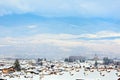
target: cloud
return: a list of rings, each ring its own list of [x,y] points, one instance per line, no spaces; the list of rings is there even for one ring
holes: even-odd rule
[[[80,0],[63,0],[46,0],[48,1],[40,0],[1,0],[0,3],[0,15],[1,19],[0,32],[0,53],[3,54],[3,53],[18,54],[24,53],[25,55],[29,54],[33,55],[33,53],[37,55],[44,55],[49,56],[49,54],[53,55],[61,54],[62,56],[66,55],[66,56],[74,54],[93,53],[97,52],[101,53],[111,54],[109,53],[114,53],[118,55],[120,51],[119,49],[120,47],[120,38],[119,27],[120,11],[119,12],[120,4],[119,6],[120,2],[119,0],[112,1],[114,0],[95,0],[84,0],[86,1]],[[31,14],[29,15],[27,17],[27,14]],[[16,14],[18,15],[13,15]],[[10,16],[5,16],[8,15]]]
[[[95,34],[84,34],[80,37],[90,38],[94,38],[92,39],[99,38],[111,38],[109,37],[113,38],[116,37],[120,38],[120,33],[115,32],[111,31],[101,31]]]
[[[36,25],[30,25],[28,26],[27,27],[27,28],[32,29],[39,27]]]
[[[11,1],[7,0],[3,0],[5,1],[0,1],[0,14],[1,16],[4,15],[18,13],[23,13],[27,11],[29,9],[24,9],[26,8],[24,4],[22,6],[22,2],[18,0],[9,0]]]
[[[35,1],[31,0],[2,0],[4,1],[0,1],[0,13],[1,17],[3,15],[12,14],[16,13],[14,14],[20,14],[29,13],[36,14],[42,16],[48,17],[63,16],[75,16],[79,17],[77,16],[84,17],[101,17],[105,18],[103,17],[115,18],[119,18],[120,16],[119,17],[120,11],[119,12],[120,5],[120,1],[118,0],[113,1],[113,0],[106,1],[104,0],[97,1],[93,0],[85,0],[87,1],[79,0],[73,0],[75,1],[71,0],[68,1],[64,0],[65,1],[57,0],[49,0],[45,1],[41,0],[33,0]]]
[[[102,31],[100,32],[93,34],[83,34],[79,35],[67,34],[40,34],[27,37],[10,37],[0,38],[0,42],[1,46],[0,52],[1,54],[5,53],[6,54],[8,53],[13,54],[13,53],[17,55],[22,55],[24,54],[29,55],[29,54],[33,56],[34,55],[39,55],[48,57],[50,54],[53,58],[53,56],[57,56],[59,53],[61,57],[63,57],[71,55],[83,55],[83,53],[86,54],[93,54],[97,52],[97,53],[104,54],[102,53],[110,55],[110,53],[114,53],[114,55],[119,55],[120,49],[120,40],[119,38],[111,39],[101,39],[97,40],[93,38],[109,37],[120,36],[119,33],[107,31]],[[90,39],[86,40],[85,41],[83,37],[87,38],[92,38],[92,40]],[[93,36],[91,37],[91,35],[95,35]],[[81,37],[80,39],[78,38]],[[111,35],[112,34],[114,35]]]

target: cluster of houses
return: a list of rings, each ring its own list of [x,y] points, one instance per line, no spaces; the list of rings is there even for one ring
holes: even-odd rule
[[[64,79],[62,80],[88,80],[89,77],[89,79],[90,80],[114,80],[119,80],[120,76],[120,65],[117,65],[117,67],[113,64],[107,65],[103,65],[101,60],[98,60],[98,64],[97,68],[94,64],[95,64],[95,61],[93,60],[86,60],[85,62],[85,58],[81,57],[78,57],[73,56],[69,57],[70,62],[66,62],[63,60],[55,61],[57,60],[50,61],[49,59],[49,61],[45,59],[33,60],[19,60],[21,68],[21,71],[16,71],[13,66],[14,60],[9,61],[7,60],[1,61],[0,71],[0,78],[4,80],[14,80],[12,79],[19,80],[47,80],[47,77],[50,77],[52,78],[48,80],[61,80],[58,78],[56,79],[52,77],[50,76],[56,76],[56,77],[60,76],[64,77]],[[67,76],[66,75],[73,78],[69,79],[67,79],[68,77],[66,78],[63,76]],[[94,75],[93,79],[90,79],[91,78],[90,76]],[[109,79],[105,79],[103,78],[109,77]],[[75,77],[76,75],[80,75],[79,76]],[[109,76],[109,74],[111,75],[113,76]],[[110,78],[111,77],[113,78]]]

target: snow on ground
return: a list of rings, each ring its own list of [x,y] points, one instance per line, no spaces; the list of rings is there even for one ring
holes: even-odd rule
[[[105,71],[102,71],[102,74],[104,74],[104,76],[102,76],[101,77],[100,72],[98,72],[95,68],[93,72],[87,71],[84,70],[83,66],[88,67],[92,64],[87,63],[83,63],[77,64],[72,63],[68,64],[69,63],[62,63],[64,64],[60,67],[58,68],[61,69],[65,69],[62,67],[66,66],[69,67],[81,65],[82,67],[78,70],[80,71],[71,70],[73,71],[64,71],[60,72],[63,74],[56,73],[58,74],[54,74],[48,75],[49,74],[45,75],[37,74],[33,74],[29,73],[27,74],[20,72],[15,72],[12,74],[16,75],[14,74],[19,75],[19,76],[20,77],[12,76],[15,78],[11,78],[8,76],[4,76],[4,74],[0,76],[0,78],[6,79],[9,80],[74,80],[78,79],[89,80],[118,80],[119,77],[116,75],[117,71],[113,69],[109,72]],[[41,67],[37,66],[36,65],[36,69]],[[18,74],[22,73],[22,75],[20,75]],[[27,77],[29,78],[25,78],[25,76]],[[57,65],[60,63],[56,64]]]
[[[75,71],[71,72],[75,75],[72,76],[68,73],[70,72],[64,72],[64,74],[62,75],[46,75],[42,77],[44,78],[40,79],[40,76],[38,75],[34,75],[31,76],[30,74],[26,76],[28,76],[32,78],[24,78],[24,76],[17,77],[13,78],[5,77],[6,78],[2,77],[5,79],[9,80],[74,80],[78,79],[91,80],[117,80],[118,78],[115,73],[117,72],[113,70],[109,73],[105,72],[105,76],[100,76],[100,73],[96,71],[92,72],[88,72],[87,75],[82,74],[84,73],[84,70],[80,70],[80,72],[73,72]],[[33,76],[33,78],[31,77]]]

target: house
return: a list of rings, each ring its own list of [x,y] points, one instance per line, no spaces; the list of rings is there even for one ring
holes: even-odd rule
[[[6,68],[2,69],[2,73],[5,74],[11,73],[15,72],[15,69],[12,67],[8,67],[10,68]]]

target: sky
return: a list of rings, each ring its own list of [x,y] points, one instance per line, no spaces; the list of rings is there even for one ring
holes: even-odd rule
[[[35,57],[58,58],[67,57],[72,55],[79,56],[87,56],[85,57],[91,56],[93,57],[95,53],[99,56],[107,56],[115,58],[116,57],[120,57],[120,14],[120,0],[0,0],[0,57],[25,57],[23,58],[31,57]]]

